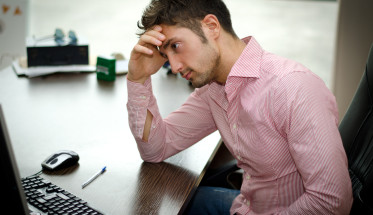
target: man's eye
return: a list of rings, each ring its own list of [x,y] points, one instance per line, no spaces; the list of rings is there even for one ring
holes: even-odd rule
[[[172,49],[177,49],[178,48],[180,44],[176,43],[175,43],[171,45]]]

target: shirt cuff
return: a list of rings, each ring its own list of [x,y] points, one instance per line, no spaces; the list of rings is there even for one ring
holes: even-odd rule
[[[148,106],[149,102],[150,99],[153,94],[152,90],[152,86],[151,77],[149,77],[145,82],[144,84],[139,83],[131,81],[127,79],[128,102],[129,105],[134,106]]]

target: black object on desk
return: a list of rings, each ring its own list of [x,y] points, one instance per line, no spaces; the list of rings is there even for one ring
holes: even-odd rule
[[[17,165],[16,165],[14,156],[12,148],[10,144],[9,137],[3,115],[1,105],[0,107],[0,164],[2,175],[3,173],[2,180],[3,182],[1,183],[2,189],[1,187],[3,198],[2,203],[2,207],[1,207],[3,211],[12,211],[13,214],[29,214],[26,201],[20,181],[20,178]]]
[[[79,156],[76,152],[67,150],[61,150],[51,155],[43,161],[41,165],[43,169],[45,169],[51,171],[58,170],[60,169],[69,167],[76,164],[79,160]]]
[[[27,59],[28,67],[37,66],[46,66],[69,65],[89,65],[89,46],[87,42],[76,36],[74,31],[69,31],[69,40],[65,40],[65,36],[61,29],[56,29],[54,36],[51,38],[47,37],[38,39],[39,38],[27,38]]]

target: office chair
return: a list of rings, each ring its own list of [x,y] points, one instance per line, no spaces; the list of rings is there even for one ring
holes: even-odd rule
[[[373,214],[373,44],[372,44],[368,58],[365,71],[359,84],[358,88],[344,117],[339,126],[339,130],[341,134],[342,140],[348,159],[348,166],[352,184],[353,196],[354,200],[350,214]]]
[[[205,186],[222,187],[232,189],[240,189],[242,182],[242,176],[239,172],[241,169],[237,166],[237,162],[231,154],[223,143],[222,144],[217,152],[200,184],[200,186]]]

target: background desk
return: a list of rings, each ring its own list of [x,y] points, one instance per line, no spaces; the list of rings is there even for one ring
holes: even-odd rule
[[[156,164],[146,163],[141,160],[136,144],[129,128],[126,108],[127,98],[126,76],[118,76],[115,82],[99,82],[94,73],[82,73],[58,74],[32,79],[17,77],[11,68],[0,71],[0,99],[6,119],[11,139],[22,178],[38,172],[41,168],[41,162],[52,153],[64,149],[76,151],[80,156],[79,165],[53,174],[42,173],[42,176],[65,189],[89,202],[93,206],[107,214],[176,214],[184,210],[194,191],[203,176],[205,170],[220,144],[220,135],[216,132],[209,136],[190,148],[168,159],[164,162]],[[185,80],[173,75],[167,75],[165,71],[161,71],[153,77],[153,88],[163,117],[181,105],[192,90]],[[104,166],[107,166],[107,171],[84,189],[80,185]]]

